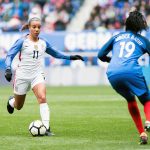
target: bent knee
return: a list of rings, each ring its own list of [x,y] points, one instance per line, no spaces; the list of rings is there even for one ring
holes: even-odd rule
[[[46,101],[46,96],[44,95],[42,95],[38,97],[38,102],[41,103],[45,103]]]
[[[138,97],[138,98],[143,105],[148,101],[150,101],[150,92],[146,92],[148,93],[145,93],[142,95]]]

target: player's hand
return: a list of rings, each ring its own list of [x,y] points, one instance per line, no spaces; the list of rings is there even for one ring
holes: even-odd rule
[[[70,58],[70,60],[80,60],[84,61],[83,57],[79,55],[71,55]]]
[[[107,56],[104,56],[100,58],[99,59],[104,62],[108,62],[108,64],[111,60],[111,57]]]
[[[11,69],[6,69],[5,72],[5,77],[8,82],[10,82],[12,78],[12,74]]]

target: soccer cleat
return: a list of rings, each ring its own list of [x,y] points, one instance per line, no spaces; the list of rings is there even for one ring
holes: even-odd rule
[[[140,135],[140,140],[139,144],[144,145],[142,144],[147,144],[148,142],[148,137],[146,133],[144,132],[143,131]]]
[[[144,125],[145,131],[150,132],[150,121],[145,121],[145,127]]]
[[[48,136],[54,136],[55,134],[50,131],[50,128],[46,130],[45,135]]]
[[[11,115],[14,111],[14,109],[9,103],[9,102],[13,97],[14,99],[14,96],[10,96],[7,103],[7,110]]]

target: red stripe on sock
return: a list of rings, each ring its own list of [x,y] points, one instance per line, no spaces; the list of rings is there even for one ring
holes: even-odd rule
[[[142,134],[140,133],[144,132],[144,127],[143,126],[141,117],[139,109],[136,101],[130,101],[132,102],[128,102],[128,109],[130,113],[130,115],[131,115],[134,122],[139,133]]]
[[[144,105],[144,110],[145,116],[147,121],[150,121],[150,101],[147,101]]]

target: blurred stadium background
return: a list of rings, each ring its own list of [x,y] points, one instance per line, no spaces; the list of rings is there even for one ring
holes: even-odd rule
[[[103,63],[98,60],[96,56],[99,49],[112,35],[116,34],[121,31],[124,27],[124,21],[130,10],[134,10],[136,8],[142,12],[146,18],[149,26],[150,24],[150,0],[81,0],[13,0],[0,0],[0,70],[1,74],[0,81],[0,85],[4,85],[8,84],[4,78],[3,74],[4,74],[5,65],[4,62],[7,52],[12,44],[21,36],[26,33],[19,32],[19,30],[23,24],[27,21],[29,17],[36,16],[41,17],[43,24],[42,29],[41,36],[45,38],[58,50],[70,55],[73,53],[82,55],[85,59],[85,62],[78,61],[74,61],[62,60],[55,59],[46,55],[43,61],[43,65],[45,72],[47,83],[49,85],[62,85],[66,86],[73,85],[105,85],[109,84],[107,80],[105,72],[106,72],[107,63]],[[148,83],[150,86],[150,80],[149,76],[150,68],[150,60],[148,55],[146,55],[139,60],[141,64]],[[146,32],[141,33],[148,38],[150,38],[150,34],[149,30]],[[14,70],[17,65],[17,57],[13,66]]]
[[[116,34],[124,29],[124,21],[130,10],[134,10],[136,8],[142,12],[145,16],[150,26],[150,0],[63,0],[13,0],[0,0],[0,87],[0,115],[0,150],[39,150],[43,149],[48,150],[105,150],[137,150],[149,149],[149,145],[138,146],[138,134],[126,108],[126,101],[113,90],[109,85],[106,74],[107,63],[103,63],[97,60],[97,54],[99,49],[112,35]],[[39,106],[31,90],[27,96],[25,107],[20,111],[15,111],[14,115],[9,115],[6,109],[7,100],[12,91],[12,86],[4,86],[9,84],[4,77],[5,65],[4,63],[7,52],[13,43],[26,32],[19,32],[20,27],[32,16],[36,16],[41,17],[43,23],[41,36],[47,39],[56,49],[69,55],[74,53],[84,56],[85,62],[77,61],[70,61],[55,59],[46,55],[43,60],[43,65],[48,87],[47,88],[47,100],[51,110],[51,129],[57,135],[51,138],[44,137],[32,138],[28,131],[28,125],[34,120],[40,118],[39,113]],[[138,61],[143,67],[143,71],[150,88],[150,59],[147,54]],[[150,39],[150,30],[141,33]],[[17,56],[12,66],[15,69],[17,65]],[[143,110],[142,106],[139,105],[140,109]],[[145,121],[143,117],[143,122]]]

